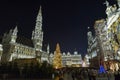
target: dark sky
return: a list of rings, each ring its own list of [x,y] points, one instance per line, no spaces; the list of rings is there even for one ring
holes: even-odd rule
[[[55,50],[56,44],[57,43],[59,43],[61,48],[61,51],[64,52],[71,52],[71,53],[76,50],[80,53],[83,54],[87,53],[87,27],[89,26],[93,32],[93,27],[95,20],[101,19],[106,17],[105,10],[106,6],[102,3],[106,0],[12,0],[6,1],[8,0],[4,1],[0,1],[0,35],[4,35],[2,34],[12,28],[14,28],[17,24],[18,28],[18,35],[24,36],[28,38],[31,38],[32,30],[34,29],[35,25],[36,16],[37,16],[40,5],[42,5],[43,21],[44,40],[43,44],[43,50],[47,50],[45,49],[47,45],[48,44],[49,44],[52,52]],[[113,2],[109,3],[112,4],[116,2],[112,0],[108,0]]]

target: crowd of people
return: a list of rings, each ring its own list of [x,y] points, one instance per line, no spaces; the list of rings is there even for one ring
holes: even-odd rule
[[[84,69],[85,68],[81,69],[73,70],[75,69],[71,70],[69,70],[63,71],[59,73],[58,79],[54,79],[57,80],[65,80],[64,76],[65,78],[65,74],[69,75],[69,77],[72,78],[67,80],[96,80],[100,79],[113,80],[120,80],[120,71],[116,71],[114,72],[110,71],[106,71],[102,73],[98,72],[100,71],[96,69],[86,69],[88,68]]]

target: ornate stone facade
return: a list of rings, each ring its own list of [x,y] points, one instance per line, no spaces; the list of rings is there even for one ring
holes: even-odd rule
[[[115,5],[117,4],[115,4],[111,6],[108,1],[105,2],[106,6],[106,12],[107,18],[105,19],[98,20],[96,21],[94,26],[95,30],[95,36],[98,44],[99,45],[95,47],[98,47],[98,51],[97,53],[98,57],[100,60],[100,65],[102,60],[103,63],[103,61],[106,62],[102,64],[104,65],[108,65],[107,66],[109,65],[109,68],[113,65],[111,65],[108,63],[113,63],[114,65],[113,61],[114,63],[115,61],[114,70],[112,67],[113,72],[115,70],[116,62],[120,60],[120,53],[119,55],[120,51],[120,0],[117,0],[117,3],[118,7]],[[120,67],[120,65],[118,64],[116,65]],[[89,38],[88,40],[88,45],[89,43]],[[95,44],[90,43],[93,45]],[[90,47],[87,48],[89,49],[92,47],[88,48]],[[91,51],[90,53],[92,54]]]
[[[92,67],[96,65],[96,67],[98,67],[99,66],[98,61],[98,53],[99,49],[98,46],[97,37],[94,37],[91,31],[88,31],[87,35],[88,39],[88,46],[87,51],[88,53],[85,57],[86,60],[88,64],[91,64],[88,66]],[[98,64],[96,64],[96,63],[97,63]]]
[[[77,54],[79,53],[76,51],[72,54],[70,52],[66,53],[63,52],[62,55],[62,63],[63,67],[82,67],[82,60],[83,62],[81,54]],[[54,56],[55,55],[51,53],[50,56],[50,63],[52,64]]]
[[[41,8],[40,6],[39,12],[37,16],[36,21],[35,30],[33,30],[32,34],[32,38],[30,39],[28,39],[24,37],[20,37],[17,35],[18,31],[18,29],[16,25],[15,29],[11,29],[8,33],[4,33],[4,36],[2,38],[2,43],[1,43],[3,47],[3,53],[1,57],[2,57],[1,60],[3,62],[7,62],[12,61],[16,59],[28,59],[37,58],[37,59],[39,62],[48,61],[48,53],[42,50],[43,35],[42,26],[42,15]],[[1,49],[1,45],[0,47]]]
[[[16,25],[15,29],[11,29],[8,33],[4,33],[4,35],[1,40],[3,41],[1,41],[0,50],[0,61],[3,62],[9,62],[13,61],[15,62],[17,61],[18,63],[24,61],[29,61],[28,63],[32,61],[30,60],[37,60],[39,62],[47,61],[48,63],[53,64],[53,58],[54,54],[50,54],[50,48],[48,44],[47,49],[47,51],[43,51],[42,48],[43,43],[43,39],[42,22],[42,15],[41,6],[40,8],[36,19],[36,23],[35,28],[32,32],[32,36],[31,39],[27,39],[26,37],[21,37],[17,35],[19,31]],[[66,53],[68,54],[64,53],[62,55],[62,62],[63,66],[72,66],[70,65],[77,66],[75,65],[80,66],[82,63],[82,59],[81,55],[76,52],[74,54]]]

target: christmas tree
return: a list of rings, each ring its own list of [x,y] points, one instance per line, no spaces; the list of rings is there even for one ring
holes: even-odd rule
[[[62,68],[62,58],[60,48],[59,44],[57,42],[55,53],[54,53],[53,66],[54,68],[58,69]]]

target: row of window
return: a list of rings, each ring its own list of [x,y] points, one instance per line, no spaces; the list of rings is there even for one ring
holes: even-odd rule
[[[35,54],[35,53],[34,49],[32,49],[28,47],[20,45],[16,45],[18,46],[15,46],[15,48],[14,52],[24,54],[31,55]]]

